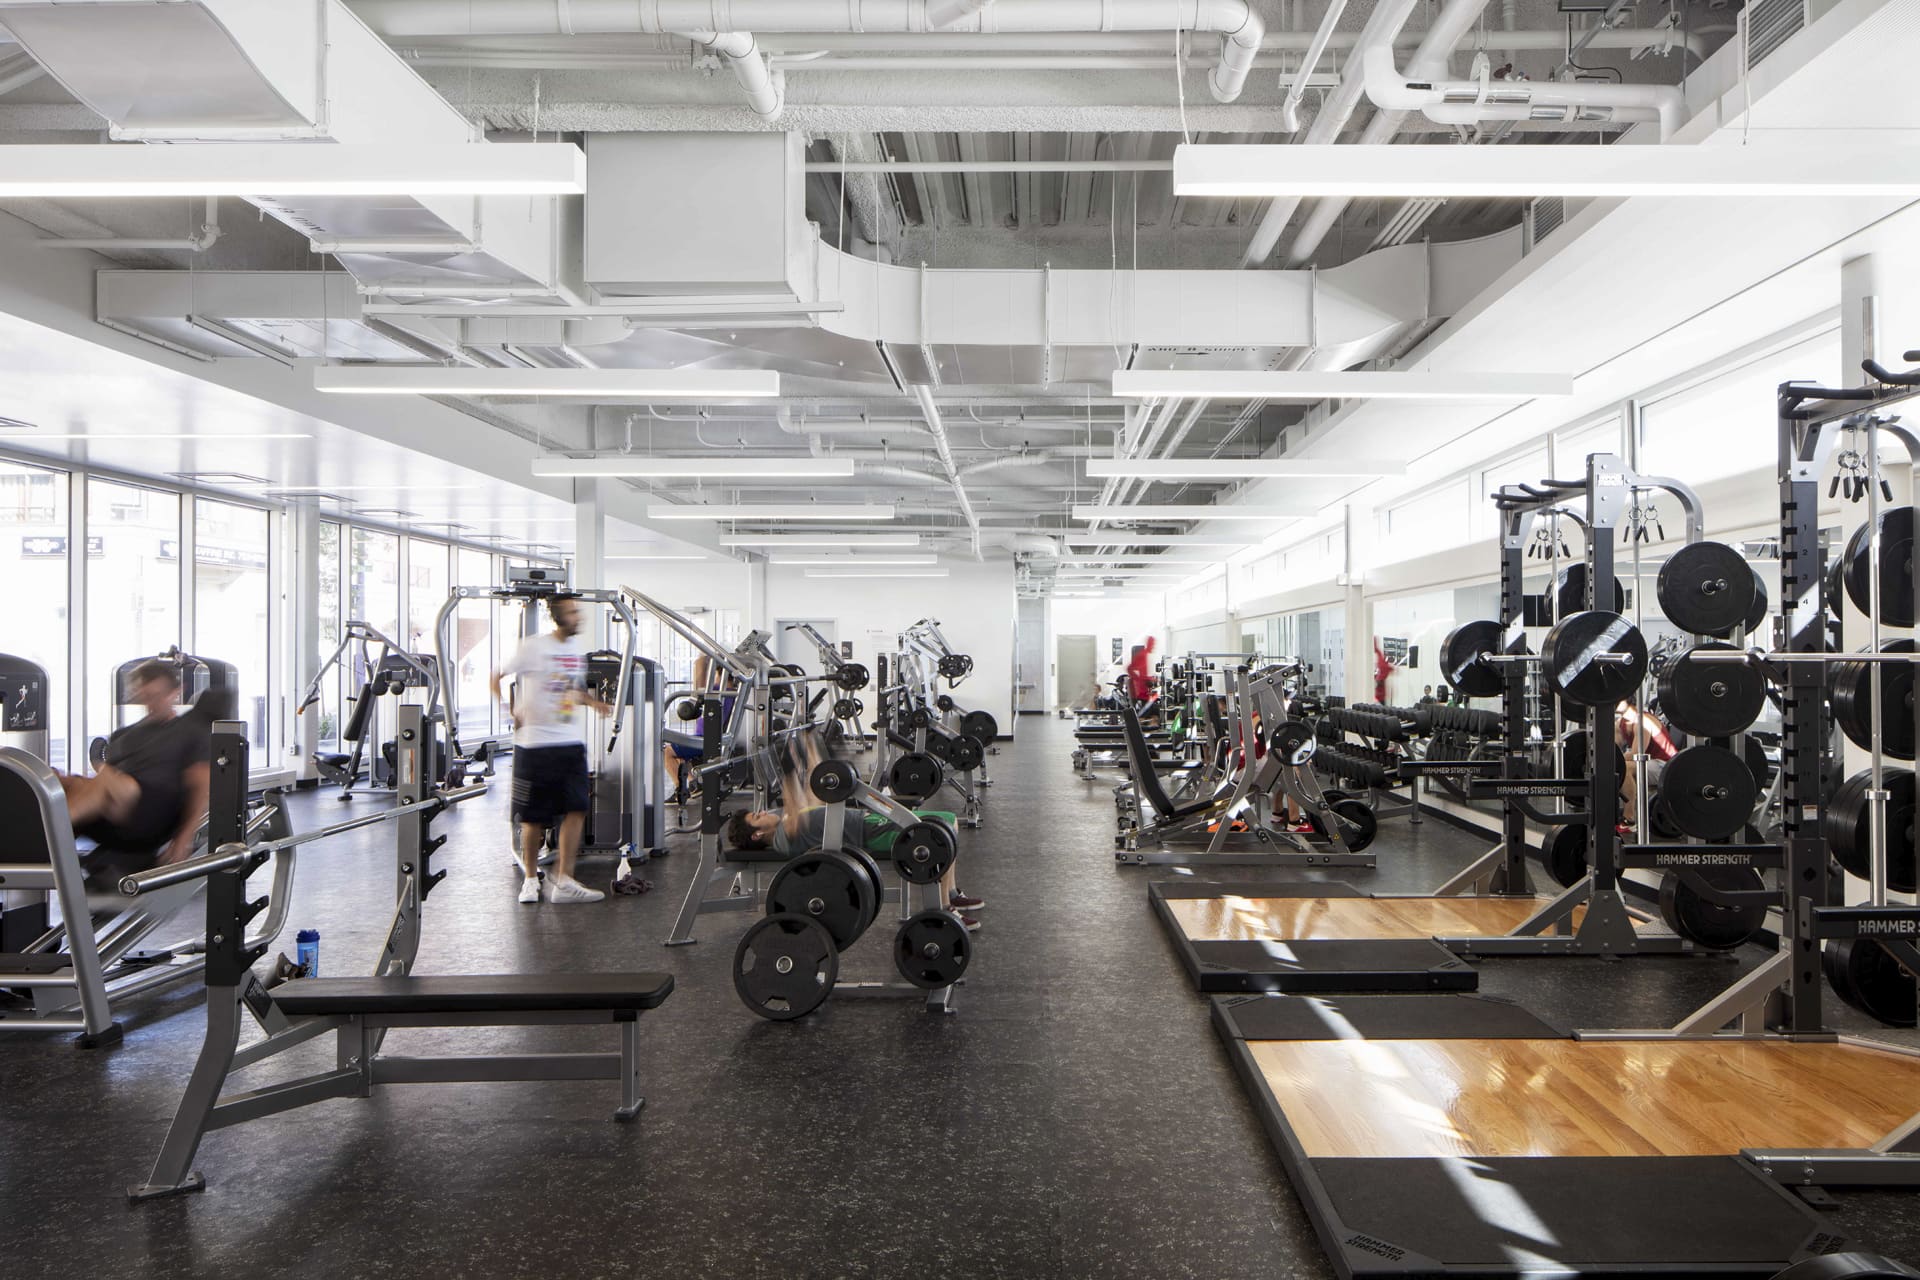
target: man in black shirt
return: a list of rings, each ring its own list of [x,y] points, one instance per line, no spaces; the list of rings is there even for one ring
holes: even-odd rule
[[[75,833],[117,853],[159,850],[160,865],[187,858],[207,810],[212,722],[226,697],[210,689],[185,715],[179,710],[180,679],[175,667],[157,660],[139,664],[128,678],[128,700],[147,708],[146,718],[115,731],[108,740],[104,762],[94,776],[60,775]]]

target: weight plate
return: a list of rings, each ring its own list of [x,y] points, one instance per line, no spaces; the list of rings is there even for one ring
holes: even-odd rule
[[[1765,923],[1766,905],[1736,906],[1718,903],[1698,893],[1678,873],[1668,873],[1660,884],[1660,907],[1663,920],[1673,932],[1701,946],[1716,950],[1727,950],[1739,946],[1753,936]],[[1731,891],[1761,890],[1766,886],[1760,872],[1754,868],[1720,868],[1704,869],[1696,873],[1713,888]]]
[[[963,976],[970,962],[972,950],[971,940],[962,919],[950,910],[934,909],[921,912],[902,923],[896,934],[894,948],[895,965],[902,977],[916,987],[931,990],[951,986]]]
[[[1504,690],[1504,678],[1499,664],[1484,661],[1484,655],[1501,652],[1506,630],[1494,620],[1475,620],[1463,624],[1448,634],[1443,643],[1441,653],[1441,677],[1457,691],[1469,697],[1496,697]]]
[[[962,771],[969,771],[979,767],[984,757],[983,749],[978,742],[969,736],[959,735],[948,739],[948,763]]]
[[[856,860],[839,851],[821,850],[796,856],[779,867],[766,893],[766,909],[769,916],[786,914],[811,918],[824,926],[841,952],[853,944],[877,911],[873,880]]]
[[[1317,742],[1314,729],[1305,721],[1289,719],[1283,721],[1275,727],[1269,738],[1268,746],[1275,756],[1291,766],[1302,766],[1312,759],[1317,747]]]
[[[923,706],[912,708],[906,717],[909,727],[916,729],[927,728],[931,727],[934,721],[933,711]]]
[[[1562,698],[1579,706],[1613,707],[1640,686],[1646,672],[1648,652],[1643,634],[1621,614],[1603,611],[1586,611],[1565,617],[1548,633],[1542,652],[1549,683]],[[1625,654],[1625,661],[1611,661],[1602,655]]]
[[[1556,581],[1555,599],[1557,606],[1554,617],[1563,619],[1575,613],[1588,610],[1588,565],[1583,561],[1575,561],[1560,571]],[[1612,612],[1625,613],[1626,597],[1623,584],[1616,578],[1614,583]]]
[[[1914,508],[1897,507],[1882,512],[1880,519],[1880,603],[1882,624],[1897,627],[1911,627],[1915,622],[1913,575]],[[1863,613],[1870,612],[1870,554],[1868,544],[1869,526],[1862,524],[1848,541],[1843,557],[1843,581],[1848,598]]]
[[[1837,557],[1829,561],[1824,571],[1823,593],[1825,608],[1834,620],[1838,621],[1841,617],[1843,608],[1844,580],[1843,582],[1844,562],[1842,558]]]
[[[1753,774],[1746,761],[1726,748],[1703,743],[1679,752],[1668,762],[1659,793],[1666,802],[1674,824],[1685,834],[1704,840],[1724,839],[1738,834],[1751,817],[1757,794]]]
[[[857,773],[850,763],[838,760],[823,760],[816,765],[809,776],[809,786],[814,796],[824,803],[839,803],[851,798],[855,791],[858,779]]]
[[[884,890],[885,886],[883,873],[879,863],[871,854],[862,849],[847,848],[843,851],[856,862],[867,875],[874,889],[874,906],[872,914],[863,927],[862,932],[874,922],[885,903]]]
[[[1914,712],[1914,665],[1907,662],[1872,663],[1848,661],[1831,668],[1830,698],[1833,717],[1848,739],[1863,749],[1872,749],[1871,700],[1871,669],[1877,664],[1881,670],[1881,745],[1885,754],[1904,760],[1915,759]],[[1882,643],[1882,653],[1915,653],[1915,641],[1903,639]]]
[[[956,706],[955,702],[949,695],[941,694],[936,697],[935,702],[936,708],[943,713],[952,712]]]
[[[870,681],[870,673],[863,664],[849,662],[844,664],[834,673],[833,680],[838,687],[850,693],[865,688]]]
[[[1755,638],[1763,627],[1770,610],[1770,597],[1766,583],[1757,567],[1750,565],[1754,581],[1754,596],[1742,628],[1749,638]],[[1734,632],[1721,633],[1722,638],[1731,638]]]
[[[1913,1027],[1916,1023],[1916,981],[1883,948],[1870,939],[1830,940],[1824,944],[1822,959],[1823,970],[1836,995],[1845,1003],[1889,1026]]]
[[[966,712],[961,721],[961,731],[981,744],[984,749],[998,738],[998,727],[996,718],[984,709]]]
[[[1703,541],[1678,548],[1661,567],[1656,579],[1656,598],[1668,620],[1683,631],[1704,634],[1720,634],[1742,625],[1752,610],[1755,579],[1751,568],[1735,548],[1719,542]]]
[[[1673,726],[1686,733],[1702,737],[1727,737],[1749,728],[1759,716],[1766,703],[1766,681],[1760,669],[1751,663],[1722,663],[1695,661],[1693,655],[1706,652],[1737,653],[1733,646],[1721,643],[1705,643],[1682,651],[1668,661],[1658,680],[1660,707]]]
[[[941,822],[918,821],[901,830],[892,847],[891,854],[896,869],[902,877],[911,883],[928,884],[939,880],[952,865],[957,855],[957,847],[952,831]]]
[[[831,713],[834,719],[841,720],[855,718],[858,714],[858,704],[855,699],[848,697],[842,697],[834,700],[831,709]]]
[[[1327,806],[1340,828],[1341,834],[1350,852],[1359,853],[1371,845],[1377,833],[1378,819],[1372,808],[1366,802],[1356,798],[1349,797],[1332,802]],[[1317,815],[1309,809],[1306,814],[1308,824],[1316,835],[1326,839],[1326,827]]]
[[[1821,831],[1835,860],[1850,874],[1865,880],[1871,876],[1871,811],[1867,796],[1871,780],[1871,771],[1864,770],[1847,779],[1828,800],[1821,818]],[[1890,794],[1886,803],[1887,887],[1898,893],[1912,893],[1916,889],[1915,836],[1916,783],[1912,771],[1890,768],[1883,773],[1883,785]]]
[[[1565,887],[1572,887],[1588,874],[1587,831],[1585,825],[1568,825],[1553,828],[1548,835],[1542,851],[1542,860],[1548,872],[1556,882]]]
[[[1590,776],[1589,757],[1589,746],[1590,736],[1586,729],[1575,729],[1565,735],[1562,741],[1563,776],[1567,778],[1585,778]],[[1616,778],[1624,778],[1626,763],[1624,751],[1615,743],[1613,748]]]
[[[1819,1255],[1791,1265],[1773,1275],[1772,1280],[1911,1280],[1917,1273],[1911,1268],[1878,1255],[1859,1252],[1843,1252]]]
[[[1775,767],[1762,744],[1755,737],[1749,737],[1744,740],[1744,755],[1748,765],[1754,776],[1757,793],[1763,793],[1770,787],[1773,780]]]
[[[938,761],[929,754],[910,752],[898,757],[889,772],[889,785],[894,794],[903,799],[918,800],[933,795],[944,784],[944,772]]]
[[[1661,840],[1676,841],[1684,839],[1685,834],[1674,821],[1670,805],[1662,795],[1655,794],[1648,805],[1649,824],[1654,835]]]
[[[838,976],[838,953],[828,929],[809,917],[783,914],[769,916],[755,923],[741,939],[734,957],[734,985],[743,1002],[756,1013],[772,1020],[798,1019],[818,1008],[831,993]]]

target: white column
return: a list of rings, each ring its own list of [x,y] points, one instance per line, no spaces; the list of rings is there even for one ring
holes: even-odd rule
[[[321,712],[318,703],[308,714],[295,716],[293,710],[320,663],[319,643],[320,517],[316,506],[308,503],[295,504],[287,516],[287,565],[283,575],[289,605],[286,612],[291,668],[281,673],[281,705],[285,710],[287,762],[302,782],[318,777],[312,761],[317,748]]]
[[[574,481],[575,521],[574,556],[571,579],[573,586],[582,589],[606,589],[610,583],[607,574],[607,501],[614,482],[604,478],[581,478]],[[588,625],[584,636],[591,647],[600,648],[607,644],[607,612],[603,607],[588,610]]]
[[[1345,694],[1350,704],[1374,701],[1375,666],[1371,604],[1365,590],[1366,568],[1371,562],[1377,515],[1371,506],[1349,504],[1346,508],[1344,566],[1345,606]]]

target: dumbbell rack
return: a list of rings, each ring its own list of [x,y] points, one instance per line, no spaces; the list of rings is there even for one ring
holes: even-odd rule
[[[1526,823],[1586,822],[1588,873],[1504,936],[1441,939],[1460,954],[1489,956],[1678,954],[1692,950],[1683,938],[1637,931],[1619,884],[1629,861],[1622,856],[1617,826],[1621,819],[1619,769],[1612,750],[1614,706],[1587,707],[1584,723],[1592,744],[1585,779],[1532,777],[1526,710],[1530,668],[1541,660],[1527,653],[1524,638],[1524,557],[1535,519],[1557,512],[1585,529],[1586,610],[1611,608],[1616,593],[1615,534],[1640,491],[1662,490],[1679,500],[1686,522],[1686,541],[1699,542],[1703,525],[1698,495],[1676,479],[1636,474],[1615,454],[1589,454],[1585,479],[1504,486],[1494,497],[1502,518],[1500,616],[1508,638],[1502,647],[1504,743],[1496,777],[1469,778],[1468,796],[1501,801],[1501,841],[1495,848],[1439,888],[1438,893],[1530,894]],[[1542,812],[1531,803],[1536,798],[1570,799],[1584,796],[1585,812]],[[1561,505],[1572,499],[1583,501],[1579,512]],[[1571,917],[1582,906],[1586,911],[1576,927]]]

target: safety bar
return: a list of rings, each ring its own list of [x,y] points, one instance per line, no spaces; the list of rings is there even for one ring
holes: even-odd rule
[[[237,867],[257,856],[275,853],[355,830],[427,811],[436,812],[488,792],[488,783],[481,782],[437,794],[420,804],[394,807],[274,840],[250,844],[228,843],[205,855],[127,875],[119,880],[120,893],[131,898]]]
[[[327,672],[340,662],[343,653],[357,641],[363,644],[370,640],[383,646],[382,659],[388,654],[397,655],[405,664],[419,674],[429,692],[427,714],[430,720],[439,707],[442,695],[441,680],[438,672],[428,667],[390,637],[369,623],[351,620],[343,624],[342,638],[329,658],[319,667],[295,709],[296,716],[302,714],[320,699],[322,682]],[[372,668],[379,669],[377,661]]]
[[[1815,653],[1761,650],[1756,648],[1744,651],[1728,650],[1695,649],[1687,654],[1687,661],[1731,665],[1751,663],[1790,662],[1836,664],[1857,662],[1878,663],[1920,663],[1920,652],[1832,653]]]

